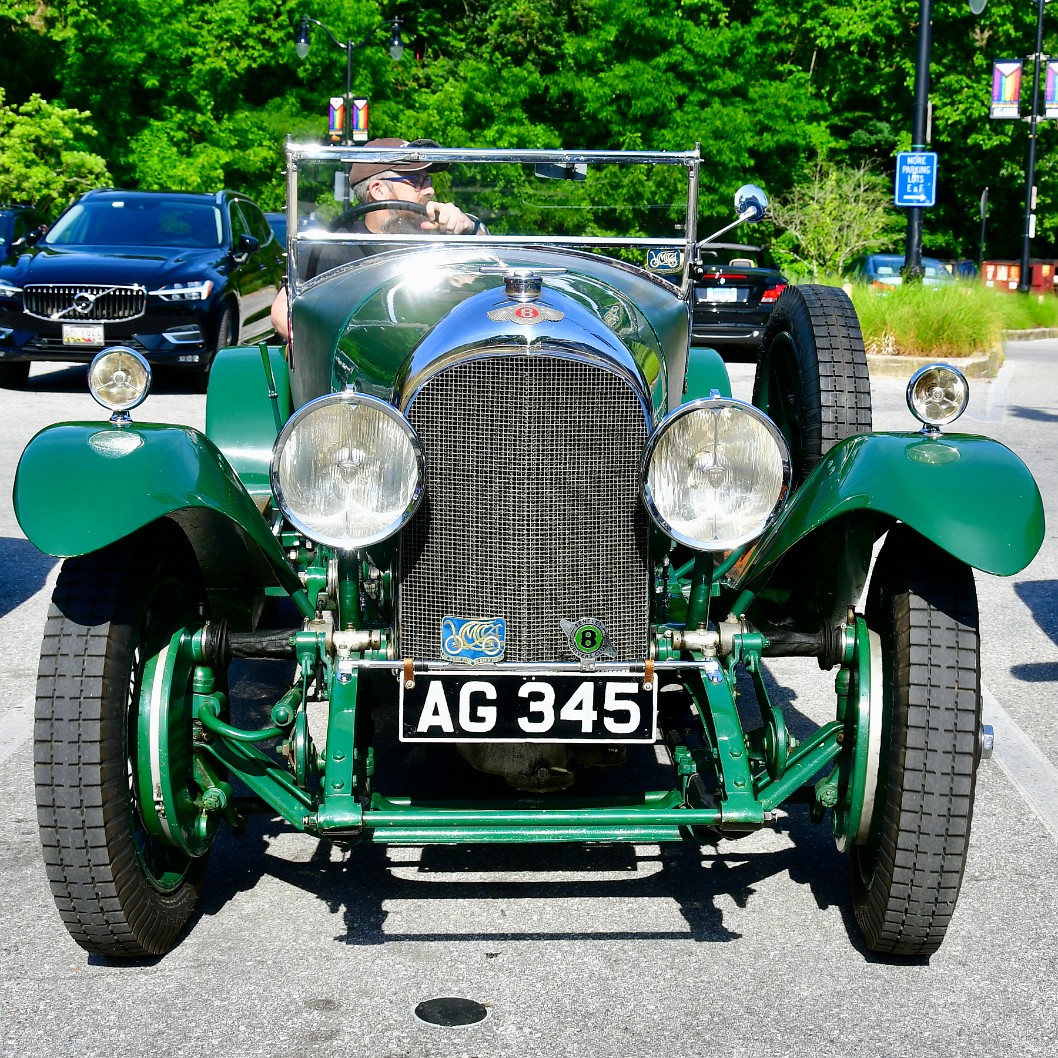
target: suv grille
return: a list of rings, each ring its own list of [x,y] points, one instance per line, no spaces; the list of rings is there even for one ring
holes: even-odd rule
[[[147,293],[145,288],[140,286],[89,285],[28,285],[23,290],[24,309],[28,315],[56,322],[115,322],[137,318],[145,314]]]
[[[507,618],[506,661],[574,660],[559,620],[592,617],[604,621],[620,660],[643,660],[648,643],[649,597],[646,514],[640,500],[640,460],[648,432],[642,407],[633,389],[615,374],[581,362],[556,358],[509,356],[463,362],[431,378],[415,396],[407,412],[422,442],[426,458],[426,499],[402,534],[398,630],[400,657],[440,658],[440,625],[444,616]]]

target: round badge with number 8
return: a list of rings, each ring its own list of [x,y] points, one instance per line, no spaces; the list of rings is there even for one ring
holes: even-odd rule
[[[593,625],[584,625],[577,628],[574,634],[574,645],[579,651],[588,654],[598,651],[604,643],[605,639],[601,629]]]
[[[602,622],[592,618],[583,618],[576,621],[563,620],[562,624],[572,651],[579,657],[586,659],[615,656],[606,627]]]

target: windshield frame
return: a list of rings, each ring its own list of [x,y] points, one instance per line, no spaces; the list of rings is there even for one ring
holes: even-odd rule
[[[663,276],[643,268],[644,273],[673,285],[678,296],[688,298],[692,287],[691,267],[695,257],[697,237],[697,205],[701,157],[699,145],[687,152],[499,149],[464,149],[409,147],[326,146],[292,143],[287,145],[287,182],[288,286],[295,297],[310,280],[298,277],[297,263],[304,248],[332,243],[357,244],[381,244],[379,250],[416,244],[437,248],[436,235],[362,233],[354,235],[317,229],[299,230],[298,177],[303,163],[328,162],[346,166],[351,162],[387,164],[410,162],[543,165],[661,165],[682,166],[687,172],[685,212],[682,237],[636,237],[547,235],[496,235],[489,233],[444,236],[446,247],[501,247],[508,246],[565,247],[573,251],[612,247],[617,248],[640,247],[645,251],[670,250],[680,251],[681,267]],[[613,262],[627,268],[625,261]]]

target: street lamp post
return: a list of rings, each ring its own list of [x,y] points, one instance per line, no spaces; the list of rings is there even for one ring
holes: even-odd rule
[[[401,19],[395,16],[390,20],[377,25],[359,41],[348,39],[344,42],[336,37],[330,29],[317,19],[302,14],[299,21],[295,41],[295,49],[299,59],[304,59],[308,54],[311,43],[310,23],[321,28],[332,42],[346,53],[346,86],[343,125],[343,141],[345,145],[351,144],[352,62],[353,52],[367,45],[377,38],[381,30],[389,30],[388,48],[391,59],[395,62],[401,59],[404,47],[401,35]]]
[[[1035,175],[1036,151],[1039,111],[1039,72],[1042,59],[1043,23],[1046,0],[1037,0],[1038,11],[1036,45],[1034,57],[1032,106],[1030,118],[1029,149],[1026,173],[1026,188],[1023,241],[1020,276],[1018,290],[1026,293],[1031,289],[1030,260],[1031,241],[1035,234]]]
[[[1035,234],[1035,171],[1039,113],[1039,69],[1044,57],[1042,52],[1044,8],[1050,0],[1036,0],[1038,11],[1036,45],[1034,57],[1033,90],[1026,182],[1024,229],[1019,290],[1026,293],[1031,287],[1030,264],[1031,241]],[[932,0],[920,0],[919,28],[915,80],[915,96],[912,133],[912,151],[926,149],[931,38]],[[914,207],[908,210],[908,231],[904,275],[911,281],[921,279],[922,209]],[[975,15],[982,14],[988,0],[969,0],[970,11]],[[983,258],[985,207],[987,200],[987,187],[982,199],[982,254]]]
[[[921,152],[927,149],[929,94],[929,68],[931,45],[932,0],[920,0],[919,27],[917,49],[912,128],[912,152]],[[921,260],[923,217],[925,210],[921,207],[910,207],[908,211],[907,247],[905,257],[904,277],[910,282],[920,281],[923,275]]]

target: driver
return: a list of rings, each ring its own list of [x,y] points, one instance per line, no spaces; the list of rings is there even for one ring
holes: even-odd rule
[[[359,206],[392,201],[393,206],[362,213],[331,229],[356,234],[392,234],[433,232],[441,234],[475,234],[484,230],[481,222],[465,213],[452,203],[439,202],[434,197],[431,174],[447,167],[442,163],[410,161],[395,163],[352,162],[348,176],[351,194]],[[371,246],[325,245],[315,258],[309,278],[353,259],[373,252]],[[286,285],[278,291],[271,310],[271,320],[277,334],[284,340],[288,338],[288,310]],[[405,140],[393,138],[380,138],[367,142],[366,147],[394,148],[413,147],[437,148],[441,145],[430,139]],[[416,204],[427,211],[400,209],[401,202]]]

